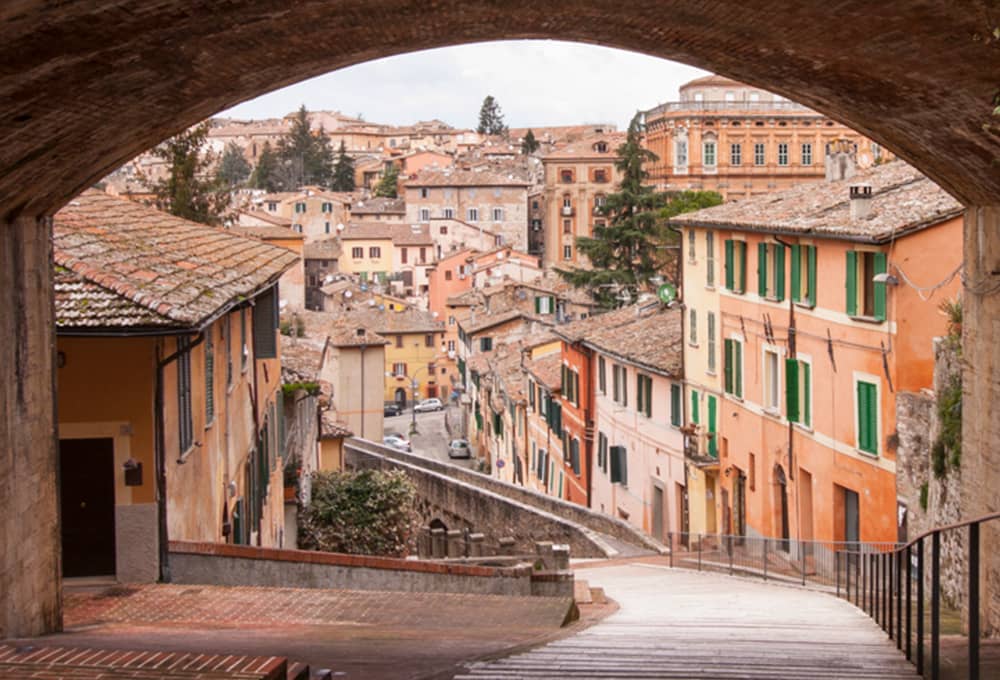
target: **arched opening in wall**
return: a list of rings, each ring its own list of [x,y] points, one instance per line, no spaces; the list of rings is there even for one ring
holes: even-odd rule
[[[777,547],[784,552],[789,552],[790,527],[789,522],[788,484],[785,473],[781,465],[776,463],[773,471],[774,481],[773,486],[774,496],[773,500],[774,516],[774,535],[781,538]]]
[[[433,530],[438,529],[445,530],[443,531],[447,532],[448,528],[446,524],[439,518],[433,518],[428,524],[429,529]]]

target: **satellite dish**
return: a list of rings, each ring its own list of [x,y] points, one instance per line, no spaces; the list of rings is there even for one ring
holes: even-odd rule
[[[368,303],[370,307],[374,307],[376,303],[375,299],[373,298],[369,300]]]
[[[368,290],[368,285],[364,283],[363,282],[360,286],[360,290],[363,292],[367,292]]]
[[[347,299],[350,299],[353,295],[352,291],[348,290],[347,290],[343,292],[343,297]]]
[[[657,288],[657,296],[660,301],[665,304],[669,304],[675,300],[677,295],[676,287],[669,283],[665,283]]]

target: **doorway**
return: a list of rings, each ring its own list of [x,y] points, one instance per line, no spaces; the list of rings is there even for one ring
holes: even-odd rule
[[[652,529],[653,537],[660,542],[664,539],[664,494],[662,488],[654,484],[653,487],[652,512]]]
[[[395,401],[401,408],[405,408],[407,399],[407,394],[405,388],[400,388],[395,389]]]
[[[776,504],[779,515],[778,520],[780,528],[780,536],[781,540],[778,546],[780,550],[787,552],[789,549],[789,540],[790,536],[787,480],[784,471],[780,465],[776,465],[774,473],[775,475],[775,486]]]
[[[112,437],[86,439],[64,439],[59,441],[62,559],[63,577],[107,576],[116,574],[114,445]]]

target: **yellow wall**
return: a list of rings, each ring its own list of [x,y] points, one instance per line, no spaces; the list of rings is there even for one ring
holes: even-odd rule
[[[384,272],[387,276],[393,272],[393,244],[390,238],[384,239],[369,239],[341,240],[342,253],[338,263],[340,272],[347,273],[367,274],[368,280],[372,281],[374,272]],[[378,257],[372,258],[370,254],[372,246],[380,249]],[[353,254],[354,248],[362,248],[362,258],[356,258]]]
[[[439,386],[437,397],[446,400],[448,386],[447,375],[440,372],[445,367],[439,351],[444,335],[443,330],[433,332],[407,333],[401,335],[401,346],[395,334],[383,334],[390,344],[386,346],[385,357],[385,372],[389,374],[385,380],[385,401],[395,401],[397,388],[405,389],[408,402],[412,397],[411,390],[412,381],[415,377],[419,384],[417,399],[426,398],[430,393],[429,387]],[[393,366],[398,362],[406,363],[406,376],[401,377],[393,375]],[[426,345],[426,335],[433,335],[431,346]],[[435,363],[434,374],[430,373],[428,366]],[[445,389],[445,395],[440,393]]]

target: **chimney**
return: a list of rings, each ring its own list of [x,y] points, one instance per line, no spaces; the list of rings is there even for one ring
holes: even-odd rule
[[[856,144],[847,139],[840,139],[827,143],[825,155],[825,181],[835,181],[849,179],[854,176],[856,169]]]
[[[850,214],[852,220],[858,220],[869,219],[871,216],[872,188],[870,184],[854,184],[849,187],[850,205]]]
[[[356,331],[356,335],[359,337],[364,337],[365,335],[365,328],[357,328]]]

